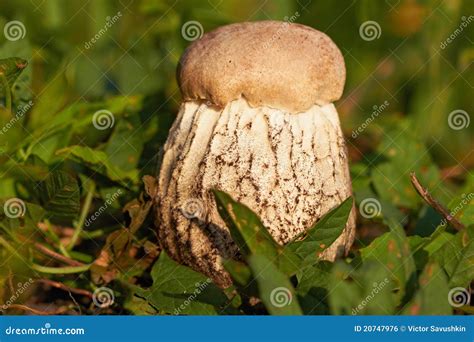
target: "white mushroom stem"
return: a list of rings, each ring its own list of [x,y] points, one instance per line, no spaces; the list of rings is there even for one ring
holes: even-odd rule
[[[221,263],[221,257],[232,257],[236,252],[236,248],[224,223],[220,218],[209,190],[215,188],[225,191],[257,213],[275,240],[281,244],[286,243],[309,227],[318,219],[351,195],[351,184],[345,145],[337,113],[333,104],[321,106],[314,105],[307,111],[296,113],[265,107],[252,108],[244,98],[227,103],[223,110],[195,101],[184,102],[167,141],[159,178],[159,217],[161,241],[173,258],[205,273],[222,286],[230,285],[230,280]],[[355,218],[352,214],[345,231],[331,247],[326,250],[323,257],[331,260],[348,249],[353,242]]]

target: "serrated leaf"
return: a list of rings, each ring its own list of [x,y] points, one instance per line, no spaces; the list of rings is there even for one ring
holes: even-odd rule
[[[227,301],[226,297],[219,288],[211,282],[209,278],[185,266],[179,264],[174,261],[163,251],[158,260],[153,267],[151,273],[153,284],[150,289],[142,292],[141,295],[162,313],[181,315],[187,314],[196,315],[214,315],[220,313],[223,309]]]
[[[355,269],[350,265],[340,262],[336,263],[333,268],[331,273],[329,287],[329,301],[332,314],[341,315],[389,315],[394,313],[396,302],[396,298],[392,292],[393,283],[390,279],[390,272],[383,263],[374,260],[370,260],[362,264],[360,268]]]
[[[410,172],[415,171],[424,181],[427,188],[436,188],[439,183],[439,172],[436,166],[432,161],[426,148],[422,142],[418,140],[411,130],[404,127],[398,127],[392,131],[386,132],[384,139],[378,148],[380,152],[387,160],[375,166],[372,172],[372,182],[378,194],[382,200],[397,206],[411,208],[415,208],[421,201],[421,199],[413,188],[411,184],[409,176]]]
[[[104,151],[107,155],[110,163],[123,171],[128,172],[136,168],[145,142],[143,138],[145,126],[140,121],[139,116],[131,116],[118,121],[115,126],[112,134],[109,139]]]
[[[404,307],[403,314],[414,315],[447,315],[452,314],[452,308],[448,301],[448,293],[449,291],[446,277],[439,265],[434,262],[430,262],[426,266],[419,278],[419,289],[412,300]]]
[[[413,281],[416,270],[416,266],[413,258],[407,238],[403,229],[398,223],[392,222],[390,226],[391,231],[377,238],[367,247],[360,249],[362,262],[371,260],[383,263],[390,272],[390,277],[394,280],[395,290],[397,290],[399,302],[403,299],[407,289],[413,286]]]
[[[109,160],[106,153],[102,151],[92,149],[91,147],[75,145],[60,150],[56,152],[56,155],[61,156],[65,156],[65,158],[71,159],[80,163],[84,163],[94,170],[106,176],[113,181],[122,181],[131,180],[135,182],[138,180],[136,169],[126,172],[113,165]]]
[[[329,314],[328,294],[330,290],[329,287],[330,276],[333,263],[325,261],[320,261],[313,265],[310,265],[306,267],[298,273],[298,283],[296,290],[302,310],[307,315]]]
[[[270,260],[275,260],[277,256],[277,244],[273,239],[256,214],[246,206],[234,201],[231,196],[222,191],[214,190],[214,193],[218,210],[221,216],[226,223],[234,240],[243,254],[247,255],[251,253],[259,253],[266,256]]]
[[[46,210],[49,217],[54,220],[69,220],[75,218],[80,209],[80,191],[77,179],[70,174],[63,171],[52,171],[46,179],[40,182],[37,190],[41,206]]]
[[[449,286],[454,287],[458,286],[463,287],[467,287],[474,278],[474,227],[469,227],[450,238],[433,254],[433,258],[442,266],[448,275],[449,279]]]
[[[353,206],[353,201],[352,197],[349,197],[338,206],[327,213],[310,228],[306,233],[306,237],[301,241],[293,241],[287,245],[286,249],[291,250],[304,259],[310,258],[316,260],[321,252],[330,246],[341,234],[345,228],[349,216]]]
[[[259,254],[264,256],[275,264],[282,271],[287,275],[291,275],[297,272],[300,262],[300,258],[291,251],[286,249],[281,246],[274,240],[257,215],[246,206],[235,201],[227,193],[217,190],[213,190],[215,197],[219,213],[226,223],[235,242],[244,256],[248,256],[252,254]]]
[[[260,298],[271,315],[301,315],[302,311],[300,307],[293,287],[287,276],[278,270],[274,264],[263,255],[256,254],[248,256],[248,262],[252,270],[253,275],[258,284]]]

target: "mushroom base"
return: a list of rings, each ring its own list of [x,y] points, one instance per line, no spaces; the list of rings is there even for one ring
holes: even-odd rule
[[[312,107],[306,111],[295,114],[267,107],[250,107],[244,98],[231,102],[222,110],[207,104],[193,101],[184,102],[165,145],[159,180],[159,191],[156,210],[160,244],[173,259],[207,275],[224,288],[232,283],[221,262],[222,258],[235,258],[238,254],[238,250],[217,210],[215,202],[209,190],[215,188],[227,192],[236,200],[246,205],[259,215],[263,223],[276,241],[281,244],[287,243],[352,194],[345,144],[336,110],[332,104]],[[353,210],[344,232],[323,254],[324,259],[333,260],[336,256],[348,251],[354,239],[355,227],[355,211]]]

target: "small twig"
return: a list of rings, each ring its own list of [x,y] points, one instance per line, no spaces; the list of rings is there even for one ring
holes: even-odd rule
[[[82,289],[81,289],[70,287],[60,282],[55,281],[47,279],[38,279],[37,281],[56,288],[63,290],[67,292],[85,296],[89,298],[93,298],[93,294],[89,291]]]
[[[35,243],[34,245],[36,249],[42,253],[51,257],[57,260],[65,263],[71,266],[84,266],[84,264],[75,260],[69,258],[54,251],[39,243]]]
[[[412,184],[418,193],[424,200],[424,201],[434,209],[442,216],[445,218],[448,223],[458,230],[462,230],[466,228],[460,221],[450,214],[450,212],[431,195],[426,188],[423,187],[417,178],[415,172],[411,172],[410,176]]]

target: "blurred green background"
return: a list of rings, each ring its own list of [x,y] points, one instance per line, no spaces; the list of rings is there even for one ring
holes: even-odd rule
[[[310,26],[324,32],[334,40],[346,59],[347,79],[343,98],[336,103],[348,144],[356,200],[358,204],[365,198],[377,198],[382,204],[381,216],[395,219],[404,225],[408,232],[426,236],[432,233],[441,219],[432,209],[427,207],[411,187],[408,173],[416,171],[420,179],[440,201],[452,208],[474,188],[474,123],[470,122],[473,114],[474,58],[474,2],[470,0],[318,1],[226,1],[220,0],[192,1],[124,0],[116,1],[2,0],[0,9],[0,58],[19,57],[28,61],[28,67],[22,72],[13,89],[13,114],[32,101],[32,105],[0,139],[0,198],[22,198],[27,204],[27,214],[22,222],[2,223],[5,233],[31,261],[36,258],[22,238],[10,232],[17,225],[36,235],[55,248],[54,239],[69,241],[77,229],[94,232],[89,239],[78,244],[69,254],[84,262],[92,262],[99,254],[108,234],[124,226],[141,225],[149,209],[138,199],[143,188],[141,177],[156,173],[157,154],[166,138],[168,130],[179,108],[180,96],[175,77],[176,68],[181,54],[194,38],[184,30],[191,21],[198,35],[228,23],[268,19],[292,21]],[[359,221],[357,246],[362,246],[386,228],[362,217]],[[106,213],[89,227],[84,227],[85,218],[119,190],[124,190],[119,200],[107,207]],[[101,109],[113,113],[114,125],[104,130],[93,129],[93,115]],[[130,273],[128,268],[137,267],[131,260],[119,260],[128,277],[136,276],[150,265],[146,263]],[[474,211],[471,205],[458,212],[459,219],[466,224],[471,224]],[[142,249],[154,229],[151,223],[145,224],[146,228],[136,243]],[[63,203],[49,195],[59,187],[69,201]],[[13,22],[21,22],[19,37],[5,29]],[[9,264],[3,274],[26,268],[21,262],[16,265]],[[138,209],[128,208],[122,214],[122,207],[133,200]],[[54,225],[37,233],[38,222]],[[12,120],[3,110],[1,127]],[[0,94],[0,103],[7,104],[5,94]],[[96,277],[104,277],[104,272],[97,272]],[[76,281],[89,282],[83,277]]]

